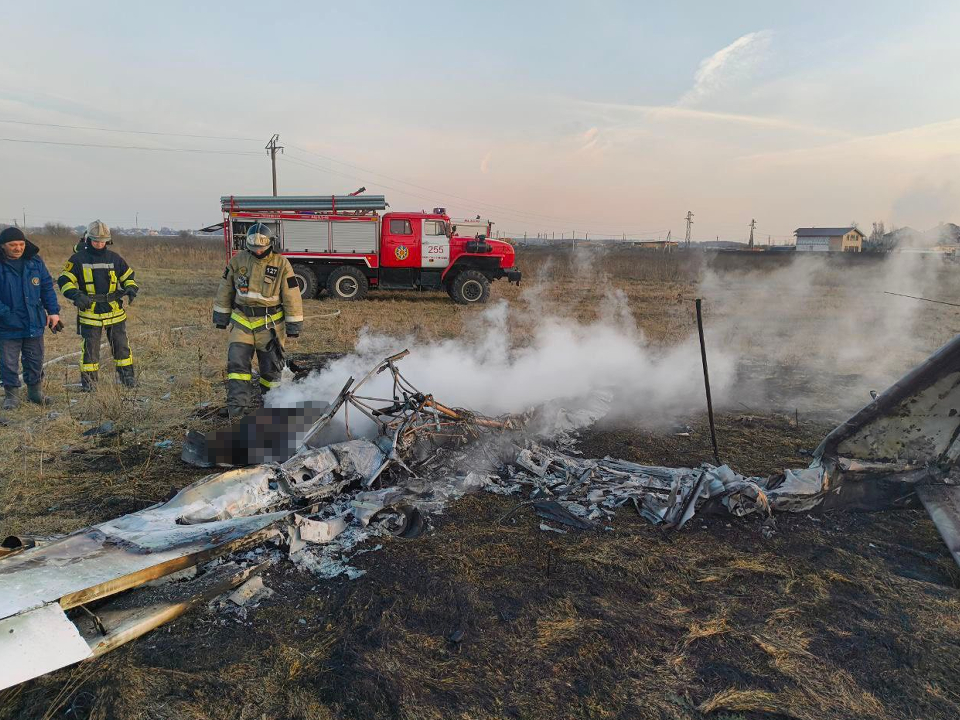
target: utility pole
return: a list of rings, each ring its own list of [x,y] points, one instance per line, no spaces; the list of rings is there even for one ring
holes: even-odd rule
[[[686,215],[686,225],[685,242],[685,246],[688,250],[690,248],[691,240],[691,229],[692,227],[694,214],[690,210]]]
[[[282,152],[284,147],[278,145],[279,138],[279,134],[274,134],[268,143],[265,147],[269,154],[271,159],[272,171],[272,180],[273,196],[276,197],[278,193],[277,188],[276,154],[278,150]]]
[[[756,220],[752,218],[750,225],[749,224],[750,229],[750,233],[748,247],[750,250],[754,249],[754,232],[756,225]]]
[[[25,231],[26,229],[25,210],[25,208],[23,208],[23,223],[22,227]]]

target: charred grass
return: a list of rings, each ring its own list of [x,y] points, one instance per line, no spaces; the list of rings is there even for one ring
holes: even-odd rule
[[[775,525],[704,514],[679,533],[663,532],[623,509],[610,532],[547,534],[525,509],[500,522],[517,499],[475,495],[458,502],[418,540],[387,539],[382,550],[354,558],[367,574],[355,581],[323,581],[282,562],[265,580],[277,593],[241,621],[203,608],[98,660],[59,672],[0,694],[0,717],[11,718],[635,718],[953,718],[960,714],[958,572],[925,514],[917,511],[863,515],[779,516]],[[130,393],[107,381],[95,396],[77,393],[75,359],[50,367],[46,386],[56,405],[8,412],[0,434],[0,534],[48,535],[65,532],[155,503],[203,474],[179,462],[180,437],[187,428],[206,429],[221,398],[226,336],[209,329],[209,310],[222,259],[219,242],[153,243],[131,240],[120,249],[137,270],[143,293],[131,310],[131,337],[142,386]],[[538,302],[499,282],[494,295],[588,321],[597,317],[597,298],[609,289],[620,291],[650,342],[669,346],[695,328],[691,304],[703,258],[632,252],[581,255],[526,250],[519,255]],[[454,306],[443,295],[382,293],[361,304],[308,301],[305,314],[316,316],[296,352],[349,351],[363,328],[405,335],[411,342],[468,333],[479,310]],[[720,456],[740,471],[761,474],[804,463],[831,423],[816,417],[734,404],[718,414]],[[673,419],[679,428],[618,423],[585,433],[581,449],[590,456],[612,455],[651,464],[692,465],[713,458],[705,416]],[[72,310],[64,311],[68,334],[48,338],[47,359],[77,350]],[[68,240],[40,238],[43,254],[54,274],[70,252]],[[533,310],[512,329],[519,342],[538,317]],[[797,378],[795,367],[769,375],[778,384]],[[828,394],[810,385],[822,408],[835,409]],[[113,430],[93,437],[81,434],[109,422]],[[827,315],[836,309],[827,297],[815,309]],[[708,304],[708,321],[721,313]]]

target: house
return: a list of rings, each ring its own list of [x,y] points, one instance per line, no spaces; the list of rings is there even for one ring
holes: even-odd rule
[[[799,228],[795,230],[796,242],[796,251],[801,252],[862,252],[862,245],[865,235],[856,227],[813,228]]]
[[[654,250],[671,252],[677,249],[679,244],[677,241],[665,241],[642,240],[634,242],[634,246],[647,250]]]

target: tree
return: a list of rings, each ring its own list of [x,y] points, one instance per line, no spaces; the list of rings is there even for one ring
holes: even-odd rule
[[[868,238],[864,239],[863,246],[864,251],[885,253],[890,252],[897,247],[899,239],[899,234],[896,228],[892,228],[888,233],[885,228],[885,223],[881,220],[872,223],[872,230]]]
[[[55,237],[65,237],[73,234],[72,228],[60,223],[47,222],[43,227],[43,234]]]

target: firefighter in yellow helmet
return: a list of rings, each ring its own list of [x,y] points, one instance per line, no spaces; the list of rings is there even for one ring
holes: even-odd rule
[[[126,312],[123,306],[125,297],[131,305],[139,290],[134,272],[120,255],[105,248],[112,241],[109,228],[98,219],[89,224],[57,280],[61,293],[78,308],[77,324],[81,342],[81,383],[84,391],[95,390],[98,378],[101,337],[105,329],[119,379],[125,386],[134,387],[136,383],[132,354],[126,332]]]
[[[265,393],[279,384],[282,368],[282,352],[284,337],[295,338],[300,335],[303,321],[301,294],[291,264],[282,254],[273,252],[271,230],[263,223],[255,223],[246,234],[246,250],[238,253],[229,261],[223,273],[213,308],[213,322],[219,330],[231,325],[228,354],[227,408],[231,419],[240,416],[253,407],[252,359],[255,352],[258,360],[261,387]]]

